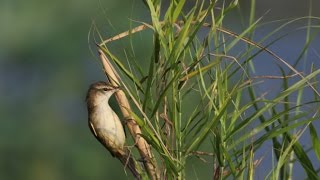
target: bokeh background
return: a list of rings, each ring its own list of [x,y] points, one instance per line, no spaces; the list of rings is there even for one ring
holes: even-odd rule
[[[106,38],[126,30],[130,27],[130,20],[148,21],[148,10],[140,0],[106,0],[73,0],[69,1],[57,0],[53,1],[45,0],[0,0],[0,117],[1,121],[0,132],[0,179],[44,179],[48,180],[67,179],[125,179],[123,168],[118,161],[113,158],[98,144],[90,133],[87,126],[87,114],[85,104],[85,94],[90,83],[105,79],[100,65],[96,58],[96,53],[89,50],[93,43],[92,39],[88,40],[88,32],[94,21]],[[320,5],[319,1],[282,0],[278,1],[257,1],[257,17],[264,16],[264,21],[271,21],[286,18],[294,18],[308,15],[311,7],[312,15],[320,17],[319,9]],[[286,59],[294,58],[294,52],[299,53],[305,41],[305,32],[302,31],[276,44],[273,48],[280,56]],[[235,31],[242,28],[238,16],[229,16],[226,26]],[[148,56],[151,51],[140,38],[141,46],[136,55],[141,57]],[[241,4],[241,12],[245,18],[249,10],[249,0],[243,0]],[[264,35],[273,28],[271,26],[258,30],[257,38]],[[315,52],[320,52],[319,43],[312,45]],[[308,57],[314,57],[314,61],[320,61],[314,52]],[[209,178],[212,173],[202,176]],[[114,47],[113,51],[123,51]],[[303,23],[296,26],[304,26]]]

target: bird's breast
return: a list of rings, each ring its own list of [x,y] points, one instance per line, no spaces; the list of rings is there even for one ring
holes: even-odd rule
[[[90,119],[91,123],[93,123],[94,128],[100,129],[99,130],[100,134],[102,132],[104,137],[108,138],[109,144],[110,146],[114,146],[122,149],[125,143],[125,135],[122,123],[121,122],[116,114],[111,108],[109,105],[107,106],[98,106],[94,109],[94,113]]]

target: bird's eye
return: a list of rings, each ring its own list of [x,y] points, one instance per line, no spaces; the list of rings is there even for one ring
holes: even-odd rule
[[[106,88],[101,89],[104,91],[108,91],[108,89]]]

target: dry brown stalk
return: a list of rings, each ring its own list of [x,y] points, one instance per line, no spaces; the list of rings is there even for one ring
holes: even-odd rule
[[[141,135],[141,130],[139,126],[131,115],[130,113],[131,109],[127,98],[126,97],[125,93],[121,90],[120,90],[115,93],[118,103],[126,122],[126,124],[135,142],[135,146],[136,146],[143,160],[146,170],[151,178],[155,180],[160,179],[156,164],[155,164],[153,155],[151,151],[151,147]],[[117,75],[112,65],[107,57],[103,52],[101,49],[98,49],[100,59],[102,63],[107,77],[112,85],[117,86],[118,86],[122,83],[120,83],[121,79]]]

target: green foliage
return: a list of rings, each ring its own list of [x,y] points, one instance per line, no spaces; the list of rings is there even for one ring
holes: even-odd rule
[[[274,154],[274,165],[270,170],[270,179],[285,179],[293,175],[292,164],[301,164],[308,179],[317,179],[318,173],[311,161],[306,148],[299,141],[302,134],[309,127],[315,153],[319,156],[319,139],[312,122],[319,118],[317,110],[310,110],[305,107],[318,105],[317,77],[319,76],[320,70],[314,70],[308,74],[299,72],[296,68],[267,48],[272,44],[287,35],[282,36],[273,41],[265,47],[260,44],[280,30],[280,28],[271,32],[259,42],[255,42],[251,39],[262,18],[255,20],[255,0],[251,1],[250,19],[246,28],[239,34],[223,28],[224,17],[238,8],[238,1],[233,1],[229,3],[217,1],[194,1],[190,9],[186,9],[186,1],[172,1],[166,6],[155,0],[146,0],[145,3],[149,9],[151,24],[142,23],[153,31],[153,51],[148,62],[149,66],[128,60],[126,64],[110,51],[107,43],[101,43],[101,48],[113,61],[120,73],[127,94],[131,99],[136,109],[132,114],[143,130],[143,136],[152,146],[163,174],[170,179],[185,179],[192,175],[188,161],[195,157],[208,163],[201,166],[210,166],[214,179],[238,178],[243,179],[254,179],[256,168],[263,163],[263,157],[254,155],[265,143],[272,143],[272,150]],[[277,61],[281,76],[266,76],[259,79],[281,79],[281,91],[274,95],[268,96],[259,91],[260,85],[254,76],[255,66],[254,58],[265,51]],[[306,101],[301,99],[304,92],[311,89],[315,95],[314,100]],[[307,50],[312,37],[308,36],[308,41],[296,62],[300,61]],[[236,55],[232,55],[232,50],[244,44],[248,45]],[[285,23],[282,27],[286,26],[296,20]],[[200,168],[194,168],[195,175]],[[106,41],[100,36],[102,42]],[[134,36],[134,32],[129,35]]]

